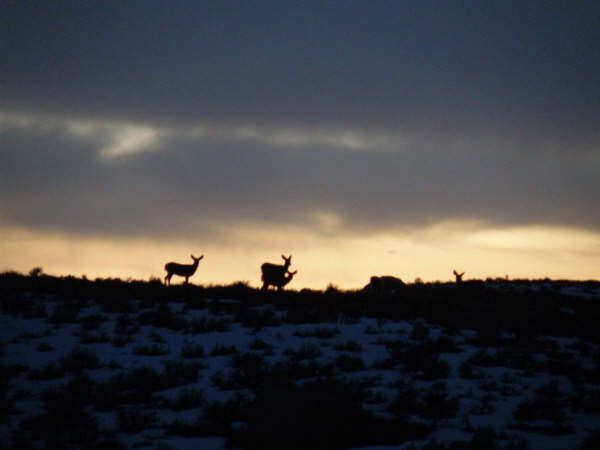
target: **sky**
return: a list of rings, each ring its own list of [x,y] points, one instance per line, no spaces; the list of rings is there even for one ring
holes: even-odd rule
[[[0,270],[25,271],[40,265],[46,273],[145,279],[164,276],[164,262],[190,262],[189,253],[206,255],[192,281],[205,284],[244,280],[259,286],[261,262],[282,262],[280,254],[293,255],[292,266],[299,273],[289,287],[360,287],[373,275],[393,275],[406,280],[451,280],[453,269],[466,272],[465,278],[506,277],[600,279],[600,4],[589,1],[424,1],[330,2],[0,1]]]

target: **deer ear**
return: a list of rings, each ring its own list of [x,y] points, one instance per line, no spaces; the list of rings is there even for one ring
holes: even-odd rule
[[[282,259],[286,260],[286,258],[283,254],[281,255]]]
[[[191,253],[190,256],[192,259],[196,259],[195,258]]]
[[[198,258],[199,260],[203,259],[204,255],[202,255]]]

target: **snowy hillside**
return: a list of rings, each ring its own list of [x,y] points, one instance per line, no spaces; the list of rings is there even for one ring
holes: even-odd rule
[[[389,449],[600,449],[600,355],[597,302],[565,296],[557,289],[543,292],[487,288],[472,290],[441,286],[407,286],[406,291],[374,295],[334,290],[265,294],[240,284],[224,288],[164,287],[155,283],[95,282],[72,279],[34,278],[1,274],[2,313],[0,317],[2,390],[1,395],[0,448],[78,448],[169,448],[325,449],[366,448]]]

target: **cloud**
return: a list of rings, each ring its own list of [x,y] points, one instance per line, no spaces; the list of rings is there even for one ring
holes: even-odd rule
[[[374,150],[383,151],[398,150],[406,147],[410,142],[407,135],[402,133],[375,133],[362,130],[343,129],[307,128],[273,126],[269,127],[252,124],[230,125],[226,124],[202,123],[185,126],[159,126],[148,124],[122,121],[95,119],[74,119],[67,116],[40,114],[24,114],[0,110],[0,132],[18,129],[39,133],[61,133],[75,137],[102,142],[101,156],[107,159],[131,156],[150,150],[156,149],[162,139],[182,138],[199,141],[205,140],[259,144],[287,148],[298,148],[319,146],[350,150],[365,151]]]
[[[117,3],[101,8],[6,2],[0,8],[6,23],[1,27],[0,94],[0,213],[4,221],[18,225],[86,233],[162,236],[201,233],[217,236],[224,225],[244,221],[305,225],[331,234],[339,230],[366,232],[386,228],[403,229],[452,220],[474,220],[495,225],[552,224],[599,229],[600,155],[599,115],[600,31],[596,24],[597,4],[565,8],[533,2],[516,8],[499,3],[482,7],[392,3],[372,7],[356,3],[341,10],[327,6],[206,7]]]
[[[564,151],[571,151],[571,144],[597,143],[600,84],[600,31],[597,25],[598,7],[593,1],[570,8],[533,1],[515,8],[502,2],[477,8],[467,5],[432,5],[392,2],[375,6],[357,3],[340,10],[324,4],[241,7],[194,5],[162,5],[110,4],[100,10],[84,5],[54,5],[2,2],[0,11],[7,19],[0,30],[0,48],[2,52],[0,94],[4,109],[55,115],[104,117],[113,120],[170,127],[202,125],[243,129],[226,130],[228,134],[252,135],[270,133],[277,144],[307,141],[302,131],[327,130],[324,140],[345,141],[348,147],[369,145],[355,130],[366,130],[372,134],[414,133],[459,136],[487,135],[495,140],[508,136],[560,143]]]
[[[275,127],[240,127],[224,124],[177,128],[137,122],[125,122],[4,113],[0,118],[0,209],[4,221],[15,225],[88,234],[168,236],[191,236],[197,233],[221,238],[227,225],[244,222],[294,224],[333,234],[340,232],[368,233],[383,229],[403,229],[452,220],[475,220],[496,225],[551,224],[600,229],[600,211],[589,206],[598,202],[600,161],[587,155],[546,152],[548,158],[539,158],[526,143],[508,143],[469,139],[444,141],[415,134],[407,141],[393,136],[361,135],[362,148],[344,145],[346,134],[339,141],[335,130],[292,130]]]
[[[16,113],[0,110],[0,133],[14,130],[41,135],[63,135],[101,144],[100,155],[107,159],[136,154],[154,148],[161,136],[169,133],[165,130],[146,125],[132,123],[103,120],[95,120],[75,119],[67,117],[44,114],[30,114]]]

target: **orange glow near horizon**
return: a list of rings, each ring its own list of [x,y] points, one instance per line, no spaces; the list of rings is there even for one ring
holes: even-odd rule
[[[452,270],[466,271],[466,278],[505,277],[515,278],[600,279],[600,234],[576,229],[538,226],[506,228],[490,228],[473,222],[444,223],[422,229],[407,229],[355,234],[337,230],[337,221],[323,216],[316,225],[317,231],[296,227],[268,227],[263,224],[244,224],[225,231],[226,238],[216,243],[209,240],[160,240],[71,236],[59,233],[39,232],[13,228],[0,229],[0,271],[15,270],[27,273],[32,267],[41,266],[47,274],[95,277],[111,277],[145,279],[164,276],[164,264],[169,261],[191,263],[190,254],[203,253],[205,257],[191,281],[197,284],[226,284],[241,280],[248,281],[253,286],[260,286],[260,264],[266,261],[281,263],[280,253],[293,254],[292,269],[299,272],[289,287],[295,289],[306,287],[323,289],[330,283],[342,288],[356,288],[364,286],[372,275],[393,275],[410,282],[418,277],[426,281],[453,279]]]

